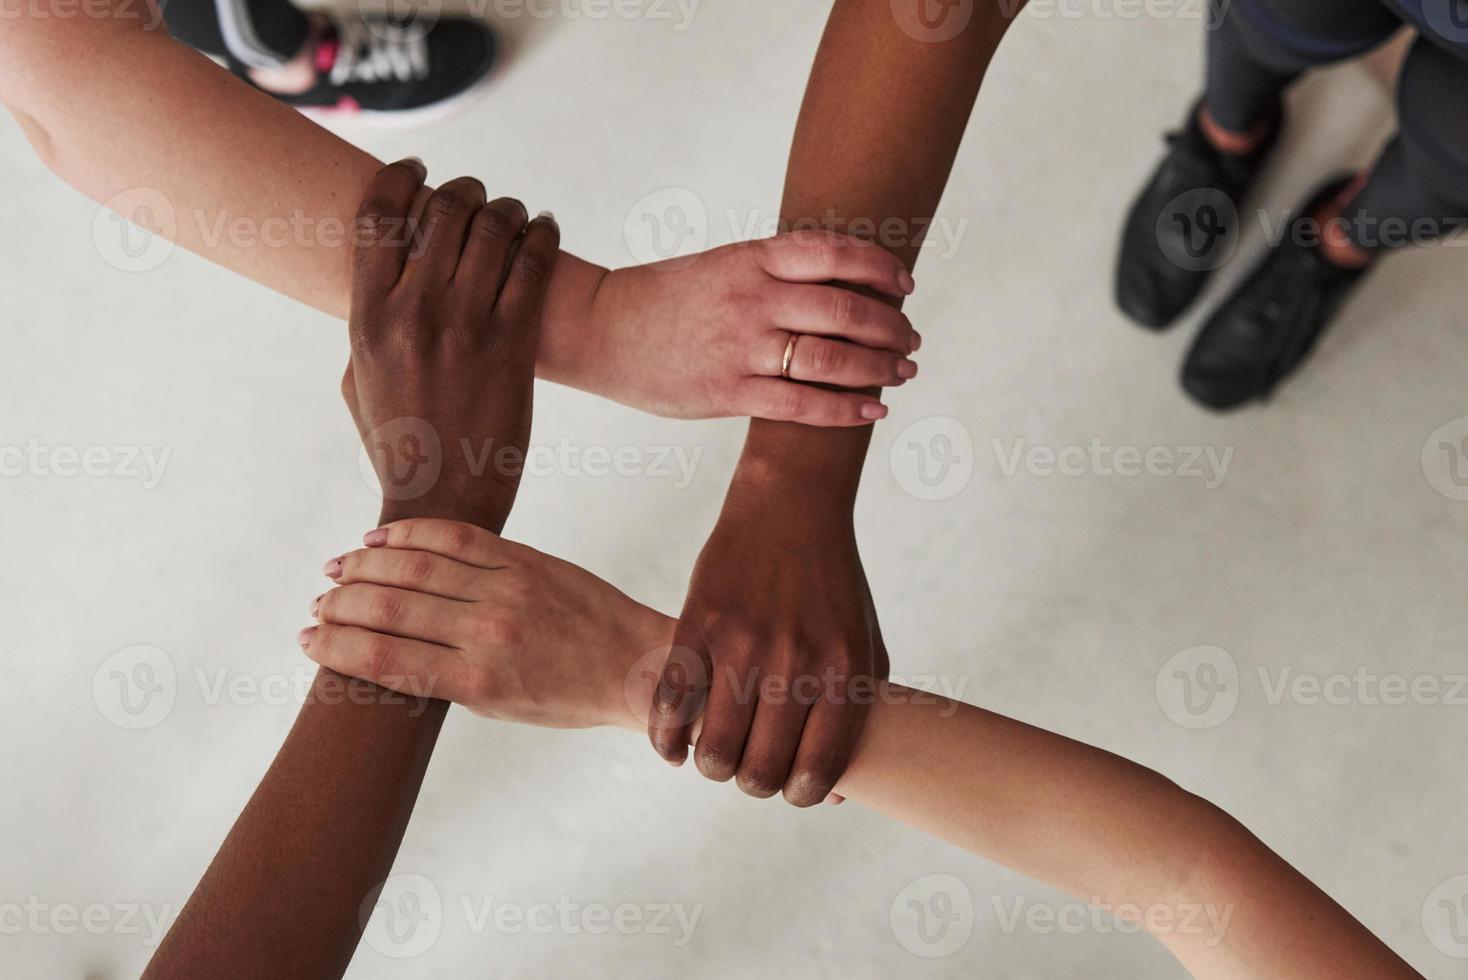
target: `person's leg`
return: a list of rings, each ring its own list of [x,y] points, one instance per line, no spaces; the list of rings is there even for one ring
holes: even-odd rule
[[[1409,55],[1398,89],[1400,130],[1367,173],[1331,182],[1304,207],[1286,235],[1204,327],[1186,361],[1182,381],[1189,393],[1209,407],[1228,408],[1267,394],[1299,366],[1373,261],[1389,249],[1428,242],[1463,229],[1468,213],[1468,119],[1459,108],[1468,97],[1468,58],[1419,39]]]
[[[1342,220],[1336,235],[1327,235],[1327,256],[1367,257],[1381,250],[1428,243],[1463,229],[1468,217],[1468,114],[1462,110],[1468,95],[1468,60],[1420,38],[1413,46],[1404,65],[1398,89],[1399,132],[1386,147],[1354,195],[1338,209]],[[1331,239],[1345,240],[1354,252],[1333,249]]]
[[[1115,285],[1117,305],[1136,323],[1158,330],[1170,325],[1192,304],[1213,272],[1230,258],[1237,240],[1239,207],[1256,179],[1281,128],[1283,90],[1307,69],[1357,55],[1387,38],[1402,22],[1376,0],[1215,0],[1206,41],[1205,90],[1179,132],[1169,135],[1169,149],[1131,210],[1124,229]]]

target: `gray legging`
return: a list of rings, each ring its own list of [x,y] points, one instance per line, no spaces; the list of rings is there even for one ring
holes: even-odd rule
[[[1284,89],[1305,70],[1354,57],[1384,42],[1406,23],[1416,26],[1421,34],[1410,50],[1398,88],[1399,131],[1385,148],[1345,213],[1354,241],[1363,248],[1388,247],[1430,240],[1464,228],[1468,217],[1468,0],[1217,0],[1207,45],[1206,105],[1213,118],[1226,129],[1244,132],[1265,117]]]

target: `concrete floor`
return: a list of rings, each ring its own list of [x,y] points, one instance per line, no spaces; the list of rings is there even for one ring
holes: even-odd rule
[[[1468,430],[1460,250],[1431,250],[1393,260],[1365,286],[1304,373],[1268,406],[1221,419],[1191,407],[1173,380],[1197,317],[1160,338],[1127,325],[1108,300],[1116,226],[1198,81],[1201,24],[1178,4],[1173,16],[1121,20],[1110,5],[1034,7],[1011,32],[993,68],[941,210],[959,247],[923,258],[910,312],[925,336],[921,377],[891,397],[893,417],[879,427],[858,510],[865,559],[899,675],[943,675],[972,701],[1140,760],[1229,809],[1431,978],[1464,977],[1446,908],[1468,894],[1463,751],[1468,690],[1454,690],[1468,654],[1468,506],[1437,448]],[[273,755],[297,710],[290,685],[309,675],[293,644],[325,559],[350,546],[375,515],[335,386],[346,350],[340,325],[179,252],[145,275],[115,270],[93,248],[94,207],[44,171],[11,123],[0,124],[7,350],[0,367],[4,446],[167,448],[163,478],[18,475],[0,481],[7,653],[0,662],[0,739],[7,748],[0,834],[0,973],[13,978],[135,977],[156,940],[147,921],[176,911]],[[665,767],[634,737],[512,728],[452,714],[396,869],[429,879],[442,905],[435,942],[406,961],[364,946],[351,977],[1176,977],[1182,971],[1156,943],[1088,920],[1078,929],[1006,928],[1017,905],[1064,911],[1063,895],[850,807],[802,814]],[[682,32],[670,20],[514,20],[515,53],[491,98],[452,122],[418,133],[345,132],[383,158],[419,153],[438,177],[466,171],[561,216],[569,249],[611,265],[633,261],[625,227],[647,196],[692,191],[712,245],[776,207],[798,99],[828,3],[708,1]],[[673,424],[542,385],[535,440],[579,446],[669,446],[703,454],[692,480],[550,475],[527,485],[509,533],[588,567],[646,601],[673,612],[738,450],[741,423]],[[1294,96],[1295,121],[1259,202],[1277,213],[1338,167],[1370,160],[1390,126],[1390,101],[1365,72],[1347,67],[1311,79]],[[559,926],[544,934],[484,924],[483,911],[539,904],[697,908],[697,928],[601,935]],[[942,959],[914,955],[891,920],[909,884],[932,873],[954,875],[972,898],[971,935]],[[1205,475],[1045,475],[1023,452],[1093,444],[1228,458],[1221,483]],[[173,707],[129,731],[108,685],[139,662],[155,666]],[[1208,711],[1190,714],[1174,681],[1176,670],[1238,672]],[[911,443],[941,448],[947,435],[956,465],[935,489],[915,475]],[[1404,705],[1378,704],[1372,679],[1393,675],[1440,686]],[[1203,310],[1261,246],[1257,225]],[[50,914],[105,905],[91,932]],[[43,925],[12,928],[29,904]],[[1310,704],[1312,678],[1337,696]]]

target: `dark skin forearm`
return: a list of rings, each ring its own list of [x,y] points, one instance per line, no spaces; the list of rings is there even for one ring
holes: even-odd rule
[[[323,670],[319,674],[288,738],[145,972],[144,979],[226,977],[242,980],[316,980],[343,975],[357,945],[371,905],[369,897],[389,874],[447,708],[447,702],[406,697]]]
[[[247,980],[319,980],[344,974],[370,913],[372,895],[390,873],[448,706],[448,701],[407,696],[321,669],[287,739],[146,970],[144,980],[225,976]],[[431,504],[383,510],[382,524],[410,517],[455,514],[499,532],[504,522],[469,510]]]
[[[971,22],[957,37],[936,43],[911,37],[894,14],[892,0],[837,0],[821,43],[807,87],[790,154],[781,215],[789,228],[819,224],[863,237],[875,237],[913,269],[924,235],[941,198],[985,71],[1008,24],[1002,4],[974,3]],[[826,432],[800,425],[757,419],[751,422],[741,468],[773,469],[796,474],[803,485],[831,491],[833,504],[851,505],[871,435],[871,427]],[[915,9],[932,0],[901,0]],[[883,226],[898,233],[871,235]]]

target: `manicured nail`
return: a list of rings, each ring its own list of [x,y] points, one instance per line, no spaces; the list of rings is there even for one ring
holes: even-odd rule
[[[341,577],[343,571],[344,557],[337,557],[327,562],[323,569],[324,574],[335,580]]]
[[[918,367],[916,363],[907,359],[902,359],[897,362],[896,367],[896,373],[899,378],[906,380],[916,377],[918,372]]]
[[[308,648],[311,640],[317,628],[318,627],[312,626],[301,630],[298,635],[298,644],[304,649]]]
[[[886,406],[876,402],[869,402],[862,405],[860,409],[860,417],[866,420],[879,420],[887,416],[888,410]]]
[[[911,343],[911,352],[916,352],[921,347],[922,339],[920,333],[915,330],[912,332]]]
[[[313,601],[311,607],[310,614],[314,617],[318,616],[319,611],[322,599],[324,595],[316,597]]]
[[[537,216],[538,219],[546,219],[553,223],[559,225],[555,216],[550,210],[541,211]]]
[[[363,538],[364,544],[368,547],[379,547],[386,544],[388,539],[388,529],[380,527],[366,533]]]
[[[915,290],[916,285],[913,276],[905,270],[899,274],[898,281],[900,288],[905,295],[911,295]]]

